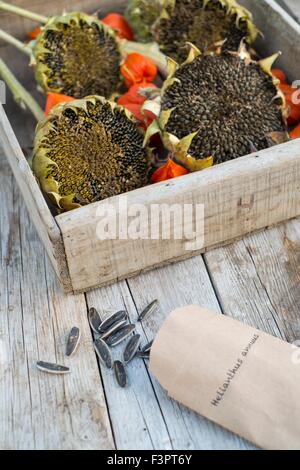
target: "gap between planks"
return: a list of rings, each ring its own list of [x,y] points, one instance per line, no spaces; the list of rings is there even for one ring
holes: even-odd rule
[[[188,450],[197,449],[244,449],[252,447],[235,436],[183,407],[169,398],[149,372],[146,362],[136,359],[128,366],[130,386],[127,390],[118,389],[113,374],[100,365],[111,420],[115,435],[117,448],[127,450],[136,448],[141,449],[184,449]],[[142,325],[137,323],[137,331],[142,337],[142,345],[153,338],[167,315],[173,308],[190,303],[201,303],[220,312],[219,307],[202,259],[198,257],[176,265],[170,266],[153,271],[126,282],[125,281],[87,293],[87,299],[89,307],[94,306],[104,315],[126,308],[129,314],[131,322],[136,322],[138,313],[156,296],[160,301],[160,305],[158,311]],[[184,280],[191,269],[193,274],[190,291],[184,288]],[[116,349],[114,359],[120,358],[124,345]],[[161,285],[169,286],[165,292],[161,292]],[[138,283],[144,284],[140,289],[135,288]],[[180,279],[181,288],[175,282]],[[156,278],[156,282],[146,282]],[[198,286],[205,287],[199,290]],[[178,296],[179,290],[182,295]]]
[[[279,334],[273,315],[265,316],[267,301],[275,295],[280,299],[288,286],[292,286],[291,295],[286,306],[297,305],[297,296],[299,292],[299,221],[293,221],[284,226],[250,237],[229,247],[216,250],[206,255],[206,262],[210,268],[210,278],[200,257],[153,271],[122,283],[87,294],[88,303],[104,311],[126,307],[133,321],[144,306],[156,296],[160,301],[160,308],[157,314],[146,322],[143,328],[139,327],[145,341],[153,337],[166,316],[173,308],[190,303],[197,303],[221,311],[215,293],[218,292],[219,300],[225,312],[274,334]],[[154,379],[150,379],[143,361],[134,365],[131,374],[133,384],[131,389],[125,391],[117,389],[113,376],[103,372],[103,382],[116,444],[119,449],[147,448],[152,449],[247,448],[247,444],[225,431],[168,399]],[[23,232],[21,248],[15,247],[16,240],[12,236],[15,230],[6,213],[13,204],[8,195],[3,207],[6,231],[10,226],[11,237],[3,233],[3,250],[8,259],[8,265],[14,260],[17,264],[8,283],[14,288],[14,279],[20,277],[18,291],[30,285],[29,294],[20,298],[18,303],[25,317],[21,327],[33,332],[29,346],[40,340],[28,361],[31,366],[38,353],[49,354],[49,344],[53,355],[53,360],[60,359],[60,347],[64,342],[60,322],[69,320],[70,315],[79,315],[79,310],[86,312],[83,296],[64,296],[59,293],[48,265],[41,278],[39,259],[43,259],[44,253],[23,210],[14,210],[13,215],[17,221],[21,215],[20,224]],[[29,390],[38,388],[40,396],[50,409],[41,404],[34,406],[36,391],[29,396],[30,406],[25,410],[14,411],[17,416],[29,416],[33,427],[25,433],[28,439],[33,438],[37,414],[46,415],[50,421],[56,422],[53,401],[60,403],[62,391],[44,388],[44,379],[33,376],[30,369],[26,374]],[[59,443],[67,428],[65,413],[60,411],[59,424],[54,425],[54,436],[46,434],[46,424],[39,422],[39,440],[34,446],[48,448],[52,445],[60,445],[64,448],[79,445],[82,449],[86,443],[76,441],[74,434],[82,425],[81,420],[64,443]],[[271,260],[271,270],[279,273],[286,281],[268,292],[277,278],[273,273],[268,284],[265,278],[268,273],[264,267],[268,256]],[[103,393],[97,369],[95,376],[87,385],[88,393]],[[8,182],[5,177],[4,194],[9,194],[9,185],[15,186],[12,177]],[[294,306],[294,323],[293,333],[297,333],[299,324]],[[96,369],[94,350],[90,352],[91,368]],[[76,392],[72,410],[75,416],[78,411],[76,401],[78,397]],[[15,296],[10,293],[7,305],[15,305]],[[261,272],[259,281],[257,269],[252,266],[254,257]],[[17,249],[22,261],[13,258]],[[251,257],[244,243],[250,243]],[[86,329],[87,319],[79,316]],[[17,399],[24,398],[20,391],[16,393]],[[45,306],[48,300],[44,295],[48,288],[49,304]],[[87,340],[91,347],[91,338],[88,330]],[[16,434],[15,441],[17,447],[21,445]],[[48,326],[51,318],[55,319],[53,326]],[[66,305],[70,312],[64,318]],[[33,442],[26,441],[25,446],[29,447]],[[88,445],[92,447],[96,443],[91,440]],[[18,370],[17,375],[19,381],[22,375]],[[86,372],[86,364],[84,360],[84,375]],[[282,317],[283,311],[275,314]],[[31,249],[35,254],[31,260]],[[16,329],[9,325],[9,331]],[[18,198],[18,190],[13,198]],[[25,268],[20,275],[20,267]],[[272,261],[276,253],[276,262]],[[244,274],[241,280],[241,269]],[[24,334],[22,341],[27,340]]]
[[[173,308],[194,303],[222,312],[271,334],[292,342],[300,337],[300,322],[298,308],[300,301],[300,220],[296,219],[280,226],[248,237],[230,246],[209,252],[204,256],[205,266],[201,256],[178,264],[161,268],[109,287],[96,290],[87,294],[87,303],[105,313],[127,308],[132,322],[136,320],[137,313],[156,297],[160,300],[160,307],[157,313],[146,321],[143,326],[138,325],[138,331],[146,342],[154,337],[165,318]],[[133,390],[114,392],[115,386],[113,376],[103,369],[103,380],[116,438],[117,446],[122,449],[131,449],[137,441],[142,448],[151,448],[157,442],[165,442],[165,448],[183,449],[246,448],[247,444],[210,423],[169,399],[153,377],[149,376],[147,368],[143,369],[141,363],[136,362],[129,367]],[[139,415],[138,409],[143,410],[143,416]],[[149,397],[145,404],[145,394]],[[160,426],[160,435],[156,435]],[[144,421],[148,425],[143,428]]]
[[[117,394],[113,376],[108,383],[104,373],[102,379],[105,386],[106,396],[102,395],[102,388],[101,377],[97,377],[91,388],[91,383],[87,384],[88,394],[98,389],[103,401],[107,401],[111,407],[107,410],[106,425],[109,426],[109,420],[113,425],[112,435],[108,445],[113,445],[113,435],[118,449],[133,449],[138,445],[142,448],[156,449],[165,448],[213,448],[244,447],[234,435],[224,439],[222,430],[186,410],[176,404],[169,401],[163,391],[159,390],[160,402],[156,396],[156,392],[142,360],[136,370],[137,378],[142,377],[142,381],[133,395],[129,392],[134,404],[128,419],[123,419],[124,413],[118,415],[115,403]],[[83,296],[79,295],[75,297],[76,301],[68,300],[70,296],[62,296],[59,291],[57,295],[61,306],[57,307],[55,297],[51,298],[57,287],[50,274],[47,287],[46,281],[48,274],[44,273],[40,281],[35,276],[35,281],[39,283],[38,288],[31,292],[32,299],[23,306],[26,316],[33,321],[29,312],[33,311],[34,315],[39,316],[33,320],[40,324],[40,312],[45,323],[49,322],[53,314],[57,317],[65,315],[64,309],[68,311],[66,319],[70,319],[72,307],[75,315],[79,315],[78,310],[83,308]],[[47,437],[44,423],[41,424],[40,441],[36,443],[31,442],[36,432],[34,422],[27,434],[28,440],[25,447],[36,446],[43,448],[51,448],[54,444],[52,436]],[[52,338],[53,360],[61,359],[57,356],[59,343],[63,343],[58,332],[49,327],[50,330],[42,331],[40,336],[48,346],[45,350],[43,359],[49,358],[49,348],[47,335]],[[22,129],[21,141],[25,147],[30,146],[30,121],[25,120],[26,130],[21,126],[16,126]],[[136,316],[136,310],[132,301],[126,282],[122,283],[128,307]],[[56,432],[57,445],[59,446],[59,436],[66,433],[63,422],[64,418],[64,412],[61,418],[62,424],[54,428]],[[69,438],[61,445],[65,448],[76,446],[76,438],[71,432]],[[77,444],[81,448],[85,448],[86,445],[98,447],[107,445],[94,440],[88,444],[81,442]],[[16,434],[8,444],[15,448],[23,446]],[[199,418],[206,424],[196,432],[195,436],[191,436],[190,426],[194,429],[198,429]],[[129,398],[117,389],[120,397],[120,408],[124,409],[124,401]],[[53,391],[56,401],[60,402],[60,391],[56,390],[57,384]],[[40,296],[35,310],[29,302],[35,302],[36,295]],[[127,435],[128,420],[130,427],[136,428],[131,434]],[[92,349],[89,356],[91,361],[95,361],[96,357]],[[41,255],[41,246],[34,254],[39,259]],[[50,295],[45,298],[45,292],[53,285]],[[35,234],[30,229],[30,235],[38,245]],[[24,220],[24,230],[28,230],[29,222]],[[86,329],[86,318],[79,318],[84,325]],[[110,300],[110,306],[114,305],[114,294]],[[204,437],[207,433],[206,427],[212,430],[208,432],[210,438]],[[53,405],[50,401],[49,405],[52,414]],[[73,430],[79,432],[80,424]],[[76,416],[76,404],[72,409]],[[27,408],[27,413],[32,413],[31,408]],[[23,114],[15,112],[14,117]],[[27,385],[29,386],[30,373],[29,372]],[[55,414],[48,421],[55,420]],[[151,418],[151,413],[155,415],[155,420]],[[24,256],[23,264],[28,259]],[[36,362],[36,355],[31,359]],[[41,397],[46,392],[43,388]],[[56,320],[56,329],[59,326]],[[55,304],[51,309],[51,303]],[[43,378],[39,379],[43,384]],[[21,413],[26,415],[26,411]]]
[[[30,221],[5,158],[0,155],[0,193],[1,197],[0,220],[1,239],[0,246],[0,439],[0,449],[114,449],[114,444],[96,360],[91,341],[91,335],[86,316],[86,303],[83,295],[73,296],[65,296],[58,285],[52,269],[45,256],[45,252]],[[36,369],[35,364],[38,359],[48,361],[65,363],[71,367],[72,373],[64,377],[60,377],[43,374]],[[65,357],[65,348],[66,338],[73,324],[78,325],[83,333],[80,349],[77,355],[69,359]]]
[[[204,258],[214,290],[209,282],[192,279],[202,262],[200,257],[155,271],[123,283],[87,294],[87,299],[98,304],[100,309],[103,305],[102,298],[106,298],[109,306],[123,304],[129,305],[133,316],[159,293],[163,294],[157,322],[147,321],[142,333],[150,339],[167,313],[184,301],[197,302],[226,313],[275,335],[292,340],[300,337],[299,313],[297,307],[300,303],[299,294],[299,256],[300,225],[299,220],[290,222],[270,231],[254,235],[229,247],[219,249],[206,254]],[[12,253],[19,261],[15,260],[13,266],[9,255],[9,267],[0,280],[12,288],[0,306],[1,318],[7,304],[7,318],[4,330],[12,348],[11,358],[15,374],[8,377],[7,363],[4,372],[10,381],[8,389],[13,391],[15,410],[11,409],[11,403],[5,402],[7,408],[1,411],[2,419],[5,413],[16,413],[12,425],[15,441],[10,441],[10,447],[23,444],[31,445],[32,432],[34,424],[40,435],[35,440],[35,448],[42,444],[46,448],[54,443],[53,435],[59,431],[55,438],[59,441],[61,431],[64,449],[79,443],[73,431],[66,437],[65,414],[55,423],[55,412],[51,410],[53,397],[51,390],[46,390],[32,375],[30,359],[25,357],[33,348],[26,338],[26,333],[31,326],[35,332],[42,332],[43,339],[47,333],[52,340],[50,346],[54,358],[59,352],[53,340],[61,340],[61,329],[57,331],[58,325],[48,326],[49,318],[64,314],[65,297],[60,298],[60,306],[55,305],[45,308],[44,292],[47,288],[46,277],[50,283],[48,289],[56,290],[57,286],[52,282],[53,274],[48,264],[43,268],[45,280],[39,278],[37,288],[31,289],[24,302],[21,289],[25,287],[23,278],[37,281],[37,277],[26,271],[32,265],[25,262],[31,255],[28,247],[21,262],[24,272],[19,273],[21,251],[17,246],[19,237],[26,245],[27,234],[32,243],[30,249],[39,245],[24,215],[21,219],[21,238],[19,225],[9,242],[6,234],[7,243],[0,253]],[[160,404],[155,406],[155,415],[159,409],[162,415],[158,422],[162,426],[166,449],[186,442],[187,448],[214,448],[244,447],[235,436],[228,438],[226,432],[197,416],[168,399],[155,383],[149,390],[151,401],[155,399],[155,387]],[[118,429],[116,436],[120,448],[125,439],[120,433],[127,431],[127,425],[122,429],[122,420],[118,420],[117,409],[112,411],[111,419]],[[35,400],[37,391],[46,399],[42,410],[46,417],[40,428],[42,418],[37,419],[40,410]],[[104,384],[111,401],[114,388],[104,375]],[[40,297],[32,318],[27,308],[31,306],[31,300]],[[73,304],[74,314],[82,302],[83,296],[76,296]],[[142,442],[147,440],[149,447],[157,442],[157,434],[146,439],[141,437]],[[42,249],[33,249],[37,259],[43,258]],[[54,418],[54,432],[48,428],[50,418]],[[58,405],[61,395],[60,388],[54,394]],[[127,398],[125,394],[118,406],[126,406]],[[10,330],[18,330],[23,333],[16,338]],[[137,405],[141,406],[141,398],[134,396]],[[24,317],[20,319],[16,309],[20,309]],[[130,445],[133,438],[129,436],[125,444]],[[23,341],[29,350],[22,352]],[[146,425],[152,432],[152,421]],[[76,432],[80,427],[80,421],[75,427]],[[28,385],[30,391],[25,390],[24,383]],[[19,215],[14,213],[16,221]],[[27,408],[30,400],[31,409]],[[220,303],[219,307],[215,293]]]

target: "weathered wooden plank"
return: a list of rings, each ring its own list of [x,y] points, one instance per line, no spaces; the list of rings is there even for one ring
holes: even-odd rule
[[[159,308],[157,312],[143,322],[142,328],[149,341],[155,336],[163,322],[174,308],[191,304],[198,304],[216,311],[221,312],[201,255],[200,256],[190,260],[149,272],[127,281],[136,307],[139,312],[156,297],[159,301]],[[228,432],[183,407],[177,403],[169,399],[154,377],[150,376],[158,400],[173,444],[175,449],[240,449],[253,448],[249,444]]]
[[[158,403],[143,360],[135,359],[127,367],[129,382],[129,388],[121,389],[116,382],[113,371],[108,370],[100,364],[101,373],[117,448],[122,450],[145,449],[149,450],[160,449],[172,449],[173,445]],[[89,307],[96,307],[103,318],[110,313],[125,309],[129,312],[131,323],[136,321],[136,310],[126,283],[122,282],[106,288],[96,290],[87,294],[87,300]],[[111,349],[115,360],[122,360],[122,355],[126,342],[117,347]],[[147,344],[144,332],[137,328],[137,332],[142,334],[143,343]]]
[[[208,269],[220,302],[225,313],[261,329],[291,342],[300,338],[300,322],[299,313],[300,291],[300,220],[298,219],[278,227],[250,236],[239,242],[225,248],[214,250],[205,255]]]
[[[107,410],[98,370],[97,362],[92,348],[90,331],[86,317],[86,305],[84,296],[64,296],[45,257],[45,252],[30,221],[5,158],[1,153],[0,160],[0,230],[1,234],[0,249],[0,449],[111,449],[114,445]],[[73,371],[68,376],[62,377],[45,375],[37,370],[35,364],[37,360],[56,361],[69,365]],[[80,353],[68,360],[65,356],[65,344],[67,335],[74,324],[82,330]]]
[[[29,112],[21,110],[15,102],[9,90],[7,90],[6,105],[0,108],[0,136],[1,142],[5,149],[7,157],[23,195],[30,214],[51,261],[60,280],[66,291],[72,291],[64,252],[64,248],[60,231],[54,219],[35,179],[24,157],[24,152],[27,158],[31,156],[31,151],[33,143],[36,122]],[[24,70],[26,66],[27,57],[20,57],[16,56],[14,50],[10,47],[3,47],[1,50],[1,56],[10,63],[15,74],[21,77],[25,87],[39,99],[43,107],[45,99],[41,94],[37,92],[33,74],[28,66],[28,73],[24,75]],[[8,121],[3,110],[4,108],[13,126],[14,132]]]
[[[62,214],[56,217],[63,236],[68,266],[73,288],[75,292],[116,281],[172,260],[188,257],[257,230],[296,216],[300,214],[300,149],[298,139],[254,154],[221,164],[203,171],[134,191],[127,194],[86,206],[71,212]],[[204,206],[204,244],[197,250],[188,252],[186,235],[176,240],[174,223],[170,224],[170,239],[162,241],[163,225],[167,217],[151,217],[152,206],[165,204],[169,208],[176,203],[182,208],[187,204]],[[143,207],[149,216],[141,218],[140,231],[148,235],[137,239],[129,238],[122,240],[116,233],[116,239],[99,240],[97,229],[101,219],[98,211],[102,209],[103,218],[108,203],[115,212],[118,220],[127,220],[129,225],[133,218],[128,217],[128,207]],[[153,229],[159,233],[159,239],[150,238]]]
[[[300,20],[300,5],[298,0],[277,0],[280,5],[285,9],[286,9],[289,14],[295,18],[298,22],[299,24]]]
[[[43,253],[22,206],[21,238],[24,250],[23,257],[18,242],[20,236],[18,217],[18,211],[14,211],[9,222],[7,213],[1,205],[0,227],[2,238],[1,257],[6,259],[0,270],[0,285],[5,286],[4,293],[0,292],[0,306],[1,336],[0,349],[1,423],[2,435],[0,443],[12,448],[19,446],[32,448],[47,447],[50,440],[58,444],[58,448],[85,447],[84,432],[75,438],[69,424],[65,413],[61,416],[63,390],[55,385],[59,392],[52,393],[50,388],[56,380],[47,380],[47,388],[35,370],[30,369],[32,390],[29,390],[29,380],[27,370],[27,354],[29,364],[36,361],[37,347],[49,357],[61,359],[60,350],[69,327],[68,321],[72,318],[72,323],[82,321],[80,309],[83,305],[82,296],[77,296],[71,303],[59,294],[49,266],[44,267]],[[258,297],[253,297],[254,289],[241,285],[231,306],[240,305],[241,311],[247,311],[250,301],[251,313],[238,317],[276,334],[284,327],[282,335],[290,339],[299,336],[298,317],[296,307],[299,303],[299,226],[296,220],[288,224],[285,236],[272,238],[272,248],[266,260],[265,249],[270,243],[268,233],[264,242],[254,236],[250,248],[252,258],[255,254],[255,268],[267,289],[260,286]],[[163,322],[162,308],[166,314],[175,306],[197,301],[211,308],[218,309],[218,305],[206,283],[201,281],[199,257],[184,263],[155,271],[130,282],[130,287],[139,310],[155,297],[159,297],[161,305],[156,322],[148,320],[145,330],[149,340],[159,326],[159,318]],[[175,448],[219,448],[240,447],[238,441],[225,438],[222,431],[162,396],[159,400],[163,405],[163,417],[171,431],[167,432],[159,417],[159,430],[163,429],[164,447],[168,448],[171,439]],[[118,294],[115,288],[96,291],[94,302],[100,307],[110,308],[127,305],[134,320],[136,313],[124,284],[118,285]],[[127,425],[122,428],[123,419],[118,424],[117,443],[136,447],[134,440],[141,437],[135,432],[129,437],[121,434],[129,431]],[[150,424],[150,429],[141,440],[150,448],[159,441],[159,434],[153,430],[153,423],[146,411],[146,418]],[[147,395],[136,398],[135,411],[141,404],[146,408],[155,399],[146,384]],[[84,410],[78,419],[78,409],[73,407],[75,435],[86,421]],[[223,299],[229,299],[232,283],[228,282],[222,290],[221,302],[225,310],[227,303]],[[115,419],[118,423],[117,409],[122,408],[127,397],[117,391]],[[76,401],[84,385],[76,382],[73,387],[79,387],[73,394],[68,392],[67,397]],[[86,363],[80,365],[80,376],[76,379],[81,382],[88,372]],[[5,193],[11,194],[12,178],[6,178],[6,186],[0,186]],[[238,253],[237,262],[242,263],[249,250],[240,249]],[[97,398],[101,386],[98,378],[92,393]],[[106,390],[115,391],[111,376],[106,382]],[[57,348],[53,341],[53,333],[49,318],[54,319],[54,333],[57,338]],[[223,279],[228,275],[228,268],[221,259]],[[267,305],[269,318],[257,313]],[[232,275],[232,282],[242,276],[236,269]],[[38,406],[34,400],[39,393],[44,402]],[[45,278],[48,282],[49,308],[45,306],[47,286]],[[239,296],[249,299],[242,305],[236,302]],[[132,372],[131,379],[141,372],[139,366]],[[271,304],[276,301],[280,308],[279,315]],[[29,262],[31,255],[29,248],[35,252],[36,259]],[[59,418],[53,402],[58,399]],[[286,247],[285,256],[280,256],[283,243]],[[21,290],[29,286],[29,294],[22,294]],[[84,336],[84,343],[90,341],[88,331]],[[226,250],[223,258],[230,257],[231,253]],[[49,335],[46,342],[36,340]],[[124,418],[131,420],[133,415],[128,413]],[[272,302],[268,301],[270,289],[272,293]],[[133,389],[140,392],[142,384]],[[6,230],[11,227],[10,238]],[[6,345],[10,341],[11,353]],[[32,243],[27,245],[27,235]],[[30,391],[33,399],[30,407]],[[56,301],[52,307],[52,297]],[[20,272],[21,266],[26,274]],[[133,288],[137,282],[137,291]],[[125,302],[120,298],[125,295]],[[22,302],[27,306],[22,309]],[[141,430],[139,417],[138,424]]]

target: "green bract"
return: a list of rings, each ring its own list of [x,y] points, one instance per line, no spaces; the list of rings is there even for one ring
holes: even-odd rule
[[[56,206],[62,210],[69,210],[144,186],[148,182],[149,149],[143,147],[144,132],[139,129],[135,120],[127,110],[99,96],[91,96],[82,100],[78,100],[65,104],[56,106],[45,120],[38,125],[35,138],[32,167],[42,189]]]

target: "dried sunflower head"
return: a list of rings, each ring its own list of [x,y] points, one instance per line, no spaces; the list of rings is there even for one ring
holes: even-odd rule
[[[170,73],[162,91],[161,107],[157,121],[148,129],[147,136],[159,131],[167,148],[174,153],[176,159],[190,170],[195,171],[211,165],[229,160],[269,147],[273,137],[284,141],[288,138],[286,124],[286,111],[284,98],[278,87],[278,80],[271,75],[271,66],[278,54],[259,62],[253,61],[244,47],[238,53],[202,54],[192,45],[188,59],[179,67],[173,60],[169,61]]]
[[[137,39],[142,42],[148,42],[153,40],[152,27],[157,20],[161,13],[163,8],[164,0],[129,0],[128,5],[126,11],[126,17],[134,31]]]
[[[223,49],[228,50],[237,51],[243,38],[250,44],[255,41],[258,31],[252,21],[252,15],[248,10],[241,6],[234,0],[165,0],[163,12],[154,27],[154,34],[159,45],[162,51],[167,55],[180,63],[185,59],[187,52],[187,41],[196,45],[202,52],[211,49],[215,44],[224,42]]]
[[[120,82],[120,71],[121,55],[114,31],[103,24],[94,17],[77,12],[51,18],[39,35],[33,48],[33,63],[36,69],[36,79],[43,90],[64,94],[78,98],[82,98],[89,95],[96,94],[109,98],[116,90]]]
[[[53,109],[48,118],[39,124],[36,132],[32,167],[42,189],[61,210],[68,210],[142,187],[147,183],[147,172],[149,164],[149,150],[142,147],[144,134],[138,127],[135,120],[127,110],[99,96],[92,96],[85,99],[59,105]]]

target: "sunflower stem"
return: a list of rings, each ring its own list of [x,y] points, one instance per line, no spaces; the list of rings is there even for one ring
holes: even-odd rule
[[[38,121],[44,119],[44,112],[34,98],[26,90],[16,78],[9,68],[7,66],[4,61],[0,57],[0,76],[5,82],[8,87],[11,91],[13,95],[14,99],[17,103],[22,109],[29,109],[37,120]]]
[[[167,59],[165,55],[159,50],[158,44],[154,42],[152,43],[144,44],[136,42],[124,40],[120,40],[120,45],[121,53],[125,56],[131,53],[138,53],[150,59],[156,64],[163,76],[167,76],[168,72],[167,71]]]
[[[17,39],[13,36],[0,29],[0,39],[11,45],[12,45],[22,52],[26,54],[30,57],[31,57],[32,52],[30,47]]]
[[[2,1],[0,1],[0,10],[15,14],[17,15],[43,24],[47,23],[48,19],[46,16],[41,15],[31,12],[27,10],[7,3]]]

